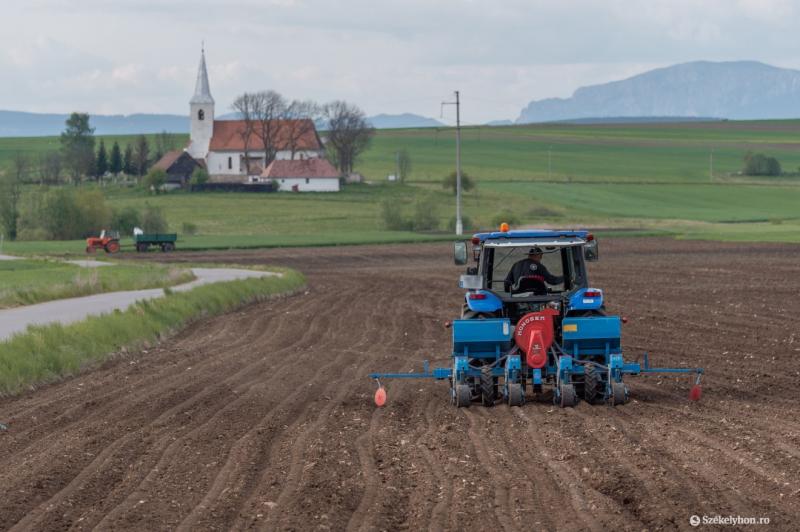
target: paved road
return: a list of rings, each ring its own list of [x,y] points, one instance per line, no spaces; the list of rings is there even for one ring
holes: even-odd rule
[[[105,293],[82,297],[51,301],[38,304],[4,310],[0,310],[0,341],[10,338],[13,334],[24,331],[29,325],[42,325],[56,322],[66,324],[82,320],[89,316],[111,312],[117,309],[122,310],[139,300],[156,298],[164,296],[163,288]],[[275,273],[240,269],[214,268],[191,268],[197,279],[188,283],[172,287],[172,291],[186,291],[204,284],[270,275],[279,275]]]

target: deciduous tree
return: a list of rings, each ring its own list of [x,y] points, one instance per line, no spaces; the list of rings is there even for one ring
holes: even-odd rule
[[[335,101],[326,105],[323,112],[328,128],[328,144],[332,150],[329,155],[334,163],[343,174],[352,173],[356,159],[368,146],[374,134],[374,129],[369,124],[363,111],[355,105],[342,101]]]
[[[0,179],[0,221],[9,240],[16,240],[18,231],[18,225],[20,214],[19,209],[23,182],[29,170],[30,165],[29,160],[23,153],[17,152],[14,157],[12,171],[4,175]]]
[[[88,114],[73,112],[67,120],[65,130],[61,134],[60,139],[64,164],[69,170],[72,178],[75,183],[79,182],[82,176],[93,174],[95,165],[94,138],[94,128],[90,127]]]

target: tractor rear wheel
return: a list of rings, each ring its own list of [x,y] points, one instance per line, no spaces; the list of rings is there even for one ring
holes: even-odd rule
[[[162,248],[164,252],[169,252],[174,251],[175,247],[175,244],[170,242],[168,242],[163,244],[163,248]]]
[[[492,368],[489,366],[483,366],[481,369],[480,381],[481,397],[483,406],[490,407],[494,405],[496,397],[494,377],[492,375]]]
[[[508,387],[508,402],[509,406],[522,406],[524,403],[524,392],[521,384],[517,383],[511,383],[507,385]]]
[[[588,364],[584,366],[584,386],[583,393],[585,401],[590,404],[594,403],[598,394],[598,386],[600,383],[600,378],[597,372],[597,369],[594,365]]]
[[[621,382],[611,382],[612,391],[611,398],[611,402],[613,406],[626,404],[627,400],[625,385]]]
[[[559,404],[562,408],[567,407],[573,407],[577,402],[577,398],[573,384],[562,384],[560,387],[560,399]]]
[[[107,253],[117,253],[120,249],[120,247],[119,242],[115,241],[109,241],[104,248]]]
[[[457,384],[454,389],[454,394],[453,401],[456,407],[469,407],[471,402],[472,395],[470,386],[463,384]]]

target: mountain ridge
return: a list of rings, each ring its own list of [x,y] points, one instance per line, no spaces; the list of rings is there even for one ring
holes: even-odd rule
[[[726,62],[694,61],[651,70],[620,80],[577,88],[570,98],[550,98],[532,101],[521,112],[516,124],[571,120],[586,118],[659,116],[664,117],[715,117],[740,120],[759,119],[780,119],[800,117],[800,71],[776,67],[757,61],[732,61]]]

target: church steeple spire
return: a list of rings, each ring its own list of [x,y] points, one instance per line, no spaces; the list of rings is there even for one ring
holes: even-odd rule
[[[201,57],[197,75],[195,90],[194,94],[189,104],[214,104],[214,100],[210,92],[208,76],[205,59],[204,50],[204,45],[201,45]]]
[[[197,74],[195,90],[194,94],[190,101],[190,144],[188,148],[189,154],[196,159],[206,159],[214,129],[214,100],[210,93],[208,76],[205,59],[204,46],[201,46],[201,56]]]

